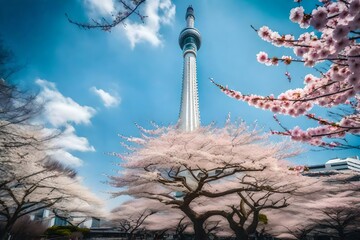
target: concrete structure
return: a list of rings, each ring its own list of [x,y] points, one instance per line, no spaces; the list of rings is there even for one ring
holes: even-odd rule
[[[184,63],[183,68],[182,93],[181,98],[181,104],[179,118],[179,129],[186,131],[192,131],[196,129],[200,126],[200,117],[198,97],[197,81],[196,60],[197,51],[200,49],[201,43],[201,36],[198,30],[194,28],[195,18],[194,11],[191,5],[187,9],[185,18],[188,25],[181,32],[179,38],[179,44],[183,52]]]
[[[324,164],[323,164],[308,166],[309,172],[319,172],[337,170],[341,171],[352,170],[360,172],[360,160],[358,156],[354,156],[356,157],[350,157],[343,159],[338,158],[329,160]]]

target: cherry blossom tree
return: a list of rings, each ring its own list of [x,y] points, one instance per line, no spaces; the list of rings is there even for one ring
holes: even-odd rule
[[[358,231],[359,225],[360,213],[358,209],[360,205],[360,196],[359,192],[360,188],[359,175],[358,173],[340,173],[334,172],[334,174],[324,178],[323,182],[326,184],[327,193],[325,198],[319,200],[318,203],[312,202],[308,204],[309,209],[313,209],[314,216],[310,217],[310,222],[313,222],[315,227],[315,232],[338,238],[342,240],[356,238],[355,235],[359,236],[360,232]]]
[[[254,186],[254,187],[260,191],[254,192],[244,191],[236,193],[240,196],[240,204],[231,206],[232,211],[227,212],[224,216],[227,220],[231,229],[234,231],[238,239],[248,239],[250,235],[256,234],[260,223],[267,224],[268,218],[265,210],[270,209],[279,209],[288,207],[289,205],[288,199],[292,197],[295,192],[301,188],[300,184],[282,180],[277,179],[274,173],[270,178],[262,179],[254,173],[254,176],[246,176],[244,181]],[[280,177],[286,177],[289,181],[289,176],[284,175]],[[267,170],[265,174],[271,174]],[[277,171],[276,175],[280,175]]]
[[[147,0],[118,0],[113,4],[117,3],[116,4],[117,13],[109,13],[109,16],[104,16],[99,20],[93,19],[88,23],[83,23],[72,20],[67,14],[66,16],[69,22],[83,29],[100,29],[104,31],[109,31],[113,28],[120,24],[124,24],[124,21],[133,15],[135,15],[139,18],[142,23],[146,17],[139,11],[139,7]]]
[[[79,212],[84,205],[91,205],[86,213],[91,215],[96,214],[91,208],[99,208],[100,200],[94,196],[76,180],[71,178],[63,173],[45,170],[45,172],[39,169],[35,172],[31,173],[26,176],[14,180],[10,183],[6,184],[1,190],[0,204],[1,202],[0,212],[1,220],[4,224],[4,228],[1,234],[2,239],[8,239],[10,231],[18,219],[31,213],[33,213],[43,209],[50,209],[55,208],[70,211],[69,209]]]
[[[47,227],[41,222],[37,221],[30,220],[30,216],[25,216],[17,220],[11,231],[11,239],[14,240],[34,239],[39,238],[43,235]]]
[[[11,50],[7,48],[0,38],[0,121],[0,132],[2,135],[6,135],[10,133],[4,132],[3,126],[6,126],[10,124],[16,124],[25,122],[35,115],[41,110],[41,106],[35,100],[35,95],[30,92],[19,89],[18,86],[11,81],[13,77],[22,67],[18,64],[17,65],[14,55]]]
[[[144,222],[147,218],[155,213],[155,208],[151,208],[151,201],[144,200],[138,199],[134,201],[128,201],[124,203],[120,206],[112,210],[112,224],[119,229],[122,233],[126,233],[129,240],[135,239],[135,234],[141,232],[144,228]],[[156,201],[154,206],[159,205]]]
[[[8,147],[9,141],[9,137],[0,137],[0,145],[2,150],[0,174],[0,221],[4,224],[4,228],[1,232],[0,239],[8,239],[10,231],[18,219],[31,213],[44,209],[50,209],[54,208],[64,211],[81,211],[88,206],[88,213],[94,212],[91,208],[95,207],[100,210],[101,201],[82,185],[73,169],[64,166],[48,158],[45,152],[46,146],[43,142],[37,140],[42,138],[43,133],[36,127],[26,125],[12,124],[5,127],[6,131],[12,133],[12,137],[20,144],[15,148],[11,146]]]
[[[267,214],[273,218],[266,227],[268,232],[281,239],[307,239],[308,236],[314,236],[319,235],[330,236],[342,239],[349,239],[357,234],[358,224],[357,220],[359,216],[358,208],[360,203],[359,198],[359,189],[360,183],[358,180],[360,176],[356,173],[351,173],[331,172],[328,174],[312,173],[311,176],[317,179],[322,184],[312,194],[293,196],[290,206],[279,211],[269,211]]]
[[[40,112],[42,106],[35,102],[35,96],[29,92],[21,90],[15,85],[11,83],[10,78],[20,69],[14,60],[14,56],[12,52],[4,46],[3,42],[0,39],[0,164],[0,172],[1,176],[0,183],[0,188],[6,184],[10,175],[12,174],[12,162],[17,162],[21,157],[22,159],[21,151],[17,152],[17,158],[13,159],[13,154],[19,148],[32,147],[35,149],[40,149],[44,141],[52,138],[55,134],[39,136],[35,138],[33,134],[25,132],[25,129],[32,129],[33,132],[40,130],[41,126],[33,126],[28,122],[32,119]]]
[[[281,239],[290,239],[303,240],[307,240],[310,235],[314,229],[313,226],[308,225],[304,226],[302,225],[300,225],[292,229],[288,229],[287,228],[288,232],[285,232],[277,236],[278,237]]]
[[[174,236],[174,238],[179,240],[183,240],[185,239],[185,235],[184,234],[186,230],[190,224],[185,222],[186,221],[184,221],[186,217],[182,217],[178,223],[175,229]]]
[[[116,224],[121,232],[127,234],[129,240],[131,240],[135,239],[135,234],[140,232],[144,229],[141,228],[143,223],[146,219],[148,217],[153,214],[151,211],[146,211],[146,210],[142,212],[141,212],[136,216],[131,216],[127,218],[120,219],[116,221]]]
[[[113,196],[129,195],[135,198],[144,198],[156,200],[163,204],[179,210],[190,219],[196,239],[208,239],[204,224],[210,217],[221,216],[225,219],[230,213],[235,226],[242,229],[251,226],[249,232],[253,233],[256,229],[261,211],[267,208],[279,208],[287,206],[288,195],[302,185],[312,183],[311,179],[288,170],[287,164],[281,160],[286,156],[292,155],[294,152],[283,152],[290,147],[286,143],[272,144],[266,140],[266,136],[260,135],[258,131],[248,127],[243,122],[238,125],[227,123],[226,128],[203,127],[193,132],[181,132],[171,127],[165,128],[159,128],[150,131],[140,128],[142,132],[142,138],[123,137],[126,142],[122,144],[130,150],[130,154],[114,154],[122,159],[120,175],[110,177],[110,183],[114,186],[122,189]],[[279,174],[282,178],[275,178],[271,182],[271,178]]]
[[[7,48],[0,36],[0,79],[6,80],[9,81],[13,76],[16,73],[21,69],[21,65],[19,65],[16,61],[14,54],[9,48]]]
[[[40,139],[26,139],[27,136],[18,135],[10,130],[14,129],[7,126],[12,125],[28,125],[30,119],[37,115],[41,111],[41,106],[35,100],[36,96],[27,91],[20,90],[15,84],[12,84],[10,80],[15,73],[20,69],[14,60],[14,56],[12,52],[4,46],[4,45],[0,38],[0,137],[1,135],[0,156],[2,160],[9,150],[31,143],[35,145]],[[4,167],[4,164],[3,160],[0,168]],[[42,139],[51,138],[50,135]]]
[[[316,231],[330,236],[337,237],[341,240],[345,240],[350,238],[355,239],[355,235],[360,236],[359,228],[360,213],[358,208],[349,206],[347,207],[338,207],[335,206],[320,210],[322,211],[323,217],[321,220],[316,222]]]
[[[228,88],[214,82],[226,95],[241,101],[247,102],[250,106],[271,111],[276,114],[282,114],[296,117],[304,115],[308,118],[317,122],[318,126],[304,130],[299,127],[288,129],[275,117],[284,131],[273,131],[274,134],[288,136],[295,141],[305,142],[315,146],[330,148],[359,148],[358,143],[354,145],[342,140],[347,134],[359,136],[360,130],[359,100],[360,82],[360,48],[359,44],[360,34],[360,0],[355,0],[344,1],[340,0],[319,0],[320,4],[311,12],[307,13],[301,5],[301,1],[296,1],[300,5],[290,11],[290,20],[298,24],[302,29],[311,27],[313,31],[305,32],[298,37],[288,34],[281,34],[265,26],[255,30],[261,38],[277,47],[293,48],[294,56],[273,57],[262,51],[256,56],[259,62],[269,66],[285,65],[301,63],[308,67],[313,68],[318,65],[327,70],[319,72],[317,76],[309,74],[304,77],[304,88],[290,89],[278,95],[261,96],[254,94],[245,94]],[[333,109],[344,105],[348,108],[348,112],[341,114],[339,120],[326,119],[311,112],[312,108],[316,106]],[[290,80],[290,74],[286,73]]]
[[[136,233],[150,233],[156,237],[156,234],[161,234],[167,231],[174,231],[179,225],[184,224],[186,225],[185,217],[177,210],[163,204],[156,200],[144,198],[139,198],[130,200],[123,203],[118,207],[112,210],[111,215],[111,224],[121,230],[121,232],[128,234],[128,239],[134,239]]]
[[[100,209],[101,201],[82,185],[74,170],[50,159],[46,152],[52,147],[51,140],[59,134],[31,122],[40,113],[41,105],[36,101],[35,96],[28,92],[20,90],[16,85],[12,85],[8,79],[18,70],[11,63],[12,57],[11,52],[6,50],[0,41],[0,224],[2,228],[0,232],[0,239],[11,239],[10,233],[17,221],[32,213],[47,208],[52,209],[56,208],[58,212],[66,212],[75,211],[87,214],[101,214],[90,208]]]
[[[0,234],[0,239],[10,239],[14,224],[25,218],[30,214],[43,209],[56,209],[57,214],[74,211],[85,214],[100,214],[101,201],[82,185],[74,170],[50,159],[46,152],[52,147],[51,142],[59,133],[47,129],[32,122],[39,114],[42,108],[36,100],[36,96],[27,91],[20,90],[17,86],[10,83],[9,79],[19,68],[13,62],[13,56],[10,50],[5,49],[0,41],[0,223],[1,227]],[[94,206],[100,211],[94,211]]]

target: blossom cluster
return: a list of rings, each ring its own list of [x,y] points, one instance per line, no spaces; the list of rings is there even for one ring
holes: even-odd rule
[[[286,94],[282,94],[275,98],[273,96],[265,97],[254,95],[244,95],[240,92],[228,89],[216,83],[215,83],[224,93],[233,98],[248,102],[249,105],[262,108],[268,110],[270,110],[275,113],[279,113],[291,115],[295,117],[304,114],[309,118],[318,121],[320,126],[313,128],[309,128],[306,130],[302,130],[299,126],[291,130],[287,129],[284,132],[272,131],[273,134],[290,136],[292,140],[310,143],[312,145],[324,147],[330,147],[330,148],[339,146],[338,142],[326,142],[322,139],[325,137],[330,138],[343,138],[346,133],[359,134],[360,132],[360,118],[359,114],[354,114],[345,116],[338,122],[332,122],[321,118],[315,117],[315,115],[305,113],[312,107],[311,103],[306,101],[292,102],[286,100],[285,96],[292,96],[296,95],[295,97],[300,98],[301,96],[299,89],[286,91]],[[275,115],[275,119],[281,126],[281,123]]]
[[[359,106],[360,78],[360,0],[339,1],[324,1],[310,13],[306,13],[302,5],[290,10],[290,20],[298,24],[302,29],[311,27],[316,31],[310,32],[305,32],[297,38],[290,34],[282,35],[266,26],[260,28],[256,31],[262,39],[278,47],[292,48],[295,56],[269,57],[267,53],[262,51],[257,54],[257,61],[263,64],[276,66],[281,62],[287,65],[296,62],[303,62],[305,66],[312,67],[318,63],[328,61],[329,67],[326,72],[321,72],[319,77],[309,74],[304,77],[304,87],[285,91],[276,97],[272,96],[246,95],[240,92],[228,89],[217,84],[225,94],[235,99],[247,102],[251,106],[281,114],[289,115],[295,117],[308,114],[314,105],[330,108],[349,103],[351,99],[355,99],[355,105]],[[303,131],[297,128],[283,132],[284,135],[290,135],[294,140],[308,142],[314,145],[329,145],[321,140],[325,137],[344,137],[346,133],[360,134],[360,115],[353,104],[354,113],[346,115],[338,122],[319,122],[321,126]],[[337,145],[330,142],[330,146]]]

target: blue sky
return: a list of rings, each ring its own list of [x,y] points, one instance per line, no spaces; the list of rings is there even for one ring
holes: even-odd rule
[[[264,49],[271,55],[291,55],[291,51],[274,47],[261,40],[249,25],[259,27],[266,25],[282,33],[291,33],[297,36],[303,31],[288,20],[289,10],[297,4],[290,0],[275,0],[271,1],[255,0],[206,0],[200,1],[180,0],[176,1],[162,0],[148,0],[148,5],[143,6],[142,10],[148,13],[149,17],[144,25],[140,25],[135,17],[124,25],[120,25],[110,33],[97,30],[81,30],[67,21],[65,13],[75,20],[84,21],[104,15],[112,9],[110,0],[75,0],[71,1],[55,0],[0,0],[0,33],[5,44],[14,51],[18,62],[26,66],[15,78],[24,88],[32,88],[39,92],[40,100],[46,103],[46,112],[40,119],[50,127],[66,129],[67,133],[62,140],[65,151],[53,153],[76,167],[85,184],[104,197],[109,187],[101,182],[106,180],[106,175],[116,174],[117,167],[113,164],[118,160],[105,153],[123,151],[119,144],[120,140],[117,134],[137,136],[138,132],[134,122],[146,127],[150,126],[150,121],[166,125],[176,123],[180,106],[180,99],[182,68],[182,53],[178,44],[178,35],[185,25],[184,15],[188,5],[192,4],[195,10],[196,20],[195,25],[200,30],[203,41],[197,60],[200,109],[202,125],[206,125],[214,121],[222,126],[229,111],[233,119],[241,118],[252,124],[255,120],[266,130],[279,128],[272,118],[272,113],[250,107],[246,104],[227,97],[211,84],[208,78],[212,77],[218,82],[243,92],[267,95],[272,93],[276,95],[287,89],[301,87],[303,83],[302,77],[314,70],[297,65],[270,67],[257,63],[256,54]],[[292,161],[302,164],[312,164],[324,162],[330,158],[351,156],[357,154],[353,151],[311,151],[303,154]],[[301,118],[281,117],[284,124],[290,127],[297,125],[307,127],[314,124]],[[293,81],[289,83],[284,74],[287,70],[293,75]],[[306,1],[305,9],[309,11],[316,1]]]

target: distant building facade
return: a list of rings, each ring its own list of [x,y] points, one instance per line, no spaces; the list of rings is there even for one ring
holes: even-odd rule
[[[324,164],[314,165],[308,166],[308,171],[311,172],[316,172],[331,171],[335,170],[342,171],[353,170],[359,172],[360,172],[360,160],[358,156],[354,156],[356,157],[350,157],[342,159],[338,158],[329,160]]]
[[[57,216],[51,211],[47,209],[42,209],[40,210],[35,212],[31,214],[30,215],[30,219],[34,221],[38,221],[42,223],[44,225],[48,227],[57,226],[66,226],[70,224],[65,220],[64,219]],[[95,217],[79,216],[74,215],[74,216],[69,217],[69,221],[76,225],[77,224],[79,223],[79,227],[92,228],[99,228],[100,226],[100,219]]]

